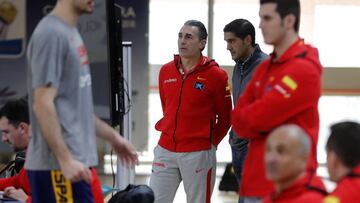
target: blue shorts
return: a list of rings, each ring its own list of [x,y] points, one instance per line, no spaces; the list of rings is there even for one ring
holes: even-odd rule
[[[91,185],[83,181],[72,183],[68,180],[65,179],[60,170],[53,170],[49,171],[45,170],[39,171],[35,171],[29,170],[27,172],[31,187],[32,193],[32,203],[46,203],[44,202],[52,203],[94,203],[94,198],[92,192]]]

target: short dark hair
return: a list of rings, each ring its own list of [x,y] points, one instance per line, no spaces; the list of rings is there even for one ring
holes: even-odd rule
[[[339,158],[343,163],[346,167],[353,168],[360,163],[360,124],[355,122],[349,121],[342,122],[338,123],[331,126],[331,132],[326,145],[326,149],[329,151],[333,151]]]
[[[235,36],[243,40],[244,40],[245,37],[249,35],[251,36],[252,42],[251,41],[252,46],[255,46],[255,29],[252,23],[249,21],[245,19],[237,19],[235,20],[234,20],[225,26],[223,30],[225,32],[231,32],[235,34]]]
[[[290,14],[293,14],[296,18],[294,26],[295,31],[297,32],[299,31],[300,21],[300,14],[301,10],[300,5],[300,1],[298,0],[260,0],[260,5],[268,3],[275,3],[277,6],[276,10],[279,14],[282,19],[286,16]]]
[[[29,110],[27,100],[23,99],[17,99],[15,100],[11,100],[6,103],[5,104],[0,110],[0,118],[5,117],[8,119],[9,124],[12,124],[16,129],[20,123],[23,122],[29,124]]]
[[[201,40],[206,40],[208,35],[207,31],[203,23],[199,21],[195,20],[189,20],[185,22],[184,25],[197,27],[198,29],[198,33],[200,41]]]

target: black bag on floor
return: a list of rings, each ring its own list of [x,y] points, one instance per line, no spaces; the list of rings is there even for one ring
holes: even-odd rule
[[[110,199],[108,203],[153,203],[154,201],[154,193],[150,187],[146,185],[135,185],[129,184],[125,189],[118,192]]]
[[[223,175],[219,184],[219,190],[222,191],[233,191],[238,192],[239,188],[239,185],[236,178],[232,164],[233,163],[228,163],[226,166],[225,171]]]

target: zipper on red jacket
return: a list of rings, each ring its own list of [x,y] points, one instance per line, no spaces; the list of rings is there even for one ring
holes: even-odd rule
[[[177,127],[178,119],[178,113],[180,108],[181,102],[182,92],[185,79],[191,74],[193,74],[197,72],[197,70],[193,69],[193,70],[189,72],[184,75],[179,71],[179,67],[177,66],[176,66],[180,75],[182,76],[182,82],[180,92],[178,105],[175,116],[175,125],[173,134],[172,138],[173,136],[174,148],[175,153],[176,151],[176,142],[175,135]],[[204,64],[202,64],[202,66],[208,63],[208,62]]]
[[[184,76],[182,80],[181,87],[179,97],[178,107],[177,107],[175,119],[175,126],[173,136],[174,148],[175,153],[176,151],[176,142],[175,135],[177,127],[178,121],[178,113],[180,108],[181,102],[182,92],[185,78]]]

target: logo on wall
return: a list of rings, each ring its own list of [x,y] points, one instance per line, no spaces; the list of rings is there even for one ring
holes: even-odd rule
[[[23,54],[25,46],[25,8],[26,10],[25,4],[25,0],[0,0],[0,58],[14,58],[19,57]]]

